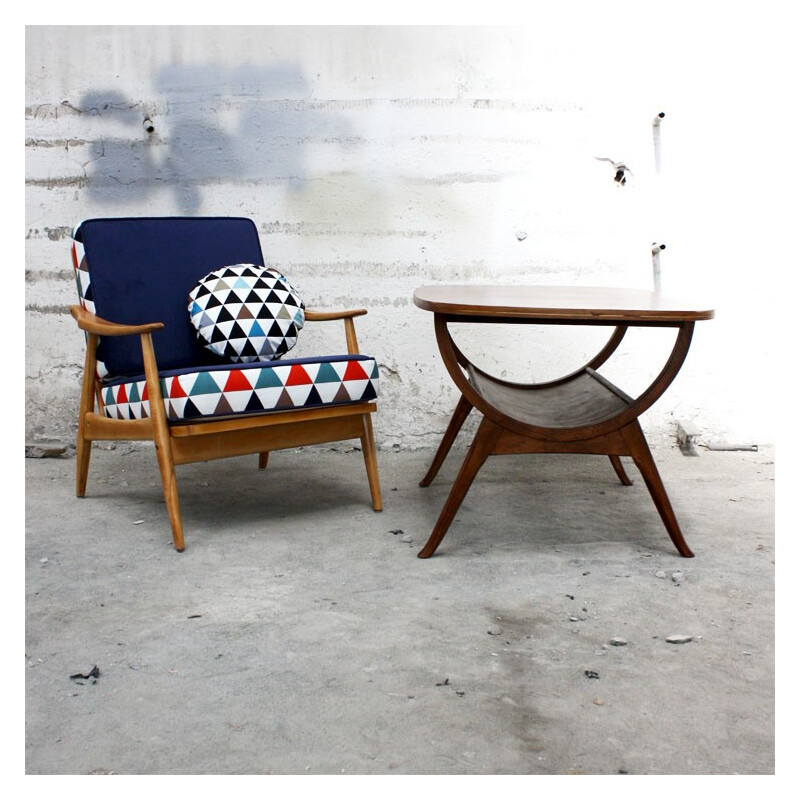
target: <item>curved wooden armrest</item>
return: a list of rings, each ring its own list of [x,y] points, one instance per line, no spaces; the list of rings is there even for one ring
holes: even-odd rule
[[[79,328],[88,332],[100,335],[111,336],[132,335],[150,333],[161,329],[165,326],[162,322],[157,322],[135,325],[119,324],[105,320],[87,311],[80,306],[72,305],[69,311],[78,324]]]
[[[348,353],[355,355],[359,353],[354,321],[354,317],[365,315],[368,311],[365,309],[356,309],[337,311],[320,311],[305,309],[305,320],[316,321],[343,320],[344,322]]]
[[[368,313],[366,309],[357,309],[337,311],[319,311],[311,309],[305,309],[305,318],[309,321],[325,321],[347,319],[351,319],[355,317],[364,315]]]

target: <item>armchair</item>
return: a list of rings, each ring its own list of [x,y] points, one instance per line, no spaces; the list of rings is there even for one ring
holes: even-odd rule
[[[87,338],[77,432],[77,496],[85,496],[92,444],[96,440],[153,440],[176,551],[185,548],[175,469],[176,465],[258,453],[258,467],[265,469],[270,451],[355,438],[361,441],[373,510],[383,510],[371,418],[376,409],[379,379],[376,359],[359,353],[354,321],[367,310],[317,311],[307,308],[283,275],[265,267],[256,227],[250,219],[229,217],[96,218],[82,222],[73,233],[72,254],[80,301],[69,310]],[[343,321],[347,353],[309,358],[283,358],[306,322]]]

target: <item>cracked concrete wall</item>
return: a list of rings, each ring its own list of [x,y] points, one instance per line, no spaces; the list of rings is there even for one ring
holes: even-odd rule
[[[721,167],[685,186],[684,156],[712,152],[717,143],[705,134],[717,109],[691,92],[692,81],[652,67],[642,43],[609,49],[602,31],[584,31],[583,38],[548,29],[492,27],[266,27],[34,26],[26,28],[26,435],[73,440],[84,342],[67,311],[76,294],[69,254],[70,230],[81,219],[96,216],[223,214],[249,216],[258,227],[267,264],[281,266],[311,307],[368,307],[357,327],[362,350],[378,356],[383,393],[375,433],[382,448],[434,446],[455,404],[456,394],[438,358],[430,315],[414,307],[411,294],[418,285],[445,282],[652,286],[651,242],[667,241],[661,260],[665,290],[699,290],[724,312],[717,321],[699,324],[687,365],[665,397],[644,418],[651,435],[673,436],[675,419],[689,420],[712,437],[771,441],[771,421],[760,414],[758,392],[728,387],[731,343],[746,341],[735,323],[736,305],[745,301],[719,275],[737,268],[736,253],[711,261],[721,219],[713,213]],[[603,337],[598,331],[468,327],[458,333],[465,350],[511,379],[547,379],[583,363]],[[661,331],[649,339],[631,336],[610,376],[630,393],[646,385],[661,365],[654,353],[669,352]],[[295,354],[340,351],[344,335],[337,324],[306,326]],[[651,119],[664,109],[662,176],[655,176]],[[625,160],[633,174],[624,188],[613,182],[613,169],[599,157]],[[765,369],[764,352],[754,351],[750,373]]]

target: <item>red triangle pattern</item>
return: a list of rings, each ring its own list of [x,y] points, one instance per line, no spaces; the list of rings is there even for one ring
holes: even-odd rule
[[[377,397],[379,383],[374,359],[359,361],[344,357],[333,358],[328,362],[340,370],[342,364],[346,363],[344,374],[339,384],[323,381],[315,389],[314,381],[302,364],[291,364],[289,371],[274,372],[275,368],[263,366],[232,367],[227,373],[224,388],[219,388],[219,393],[213,392],[214,411],[200,411],[200,407],[209,408],[208,401],[196,404],[192,402],[193,387],[197,378],[205,374],[205,370],[166,378],[161,383],[167,416],[170,421],[200,417],[307,407],[372,400]],[[105,396],[104,413],[109,418],[140,419],[148,417],[149,400],[146,382],[142,380],[136,382],[142,402],[129,403],[130,389],[134,382],[120,384],[110,388]],[[283,388],[277,395],[264,389],[254,390],[263,372],[273,372],[273,377],[259,385],[266,387]],[[298,387],[311,386],[310,391],[294,392],[295,400],[286,387]],[[208,396],[209,382],[204,381],[196,396]],[[274,379],[280,374],[280,384]],[[331,375],[329,368],[324,374]]]
[[[350,361],[347,366],[343,378],[344,381],[357,380],[364,380],[368,379],[368,376],[359,362],[355,361]]]
[[[230,372],[227,381],[226,380],[224,391],[242,391],[251,390],[252,388],[250,383],[244,375],[241,370],[235,369]]]
[[[183,389],[179,380],[177,376],[172,378],[169,395],[172,398],[184,398],[188,396]]]
[[[313,382],[304,368],[300,365],[293,365],[291,369],[288,377],[285,383],[286,386],[292,386],[310,384]]]

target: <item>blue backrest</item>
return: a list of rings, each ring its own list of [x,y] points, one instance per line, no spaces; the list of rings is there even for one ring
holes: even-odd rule
[[[250,219],[232,217],[139,217],[135,218],[102,218],[83,221],[74,233],[75,240],[83,245],[85,265],[89,273],[95,313],[108,321],[125,324],[163,322],[165,327],[152,336],[159,369],[175,369],[221,362],[199,342],[188,312],[189,292],[203,276],[220,267],[244,263],[264,265],[257,229]],[[143,373],[139,336],[102,337],[102,360],[110,374],[118,376]]]

